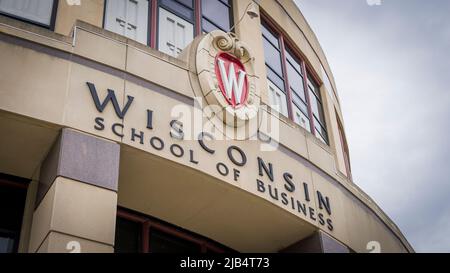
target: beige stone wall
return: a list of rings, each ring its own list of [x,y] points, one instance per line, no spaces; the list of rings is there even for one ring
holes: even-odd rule
[[[89,23],[96,26],[101,27],[103,26],[103,20],[104,4],[105,0],[93,0],[81,1],[83,5],[68,5],[67,0],[58,0],[58,7],[56,20],[55,25],[55,32],[64,35],[68,35],[72,29],[73,26],[76,20],[81,20]]]
[[[113,252],[115,230],[117,195],[115,192],[65,178],[58,177],[49,190],[34,212],[28,252],[68,252],[72,250],[70,242],[74,242],[78,244],[81,252]]]
[[[143,145],[130,139],[130,128],[145,130],[145,109],[151,109],[159,115],[154,121],[155,133],[171,143],[168,125],[171,119],[170,107],[191,101],[197,87],[189,78],[189,59],[175,59],[162,53],[99,28],[103,14],[103,1],[93,1],[86,6],[86,10],[76,11],[79,7],[69,7],[61,0],[56,25],[56,32],[64,34],[71,32],[73,22],[78,18],[87,21],[94,25],[78,22],[74,36],[63,36],[0,16],[0,34],[4,37],[16,37],[21,39],[0,39],[0,55],[5,65],[0,66],[0,125],[16,133],[18,137],[0,136],[0,145],[15,152],[10,154],[1,153],[0,171],[26,177],[36,177],[36,172],[56,134],[58,128],[69,127],[119,143],[125,148],[132,148],[140,156],[152,155],[188,169],[196,170],[204,175],[209,175],[236,198],[238,193],[258,201],[257,211],[267,207],[267,202],[271,202],[271,207],[281,208],[282,215],[299,219],[317,229],[323,229],[318,224],[289,210],[258,192],[254,185],[256,174],[255,157],[260,155],[295,173],[299,181],[310,183],[312,189],[323,191],[329,196],[333,205],[333,219],[336,229],[327,232],[333,237],[355,250],[364,252],[367,242],[374,240],[380,241],[386,252],[399,252],[412,250],[397,228],[381,210],[365,193],[347,180],[341,173],[345,174],[335,114],[341,115],[338,99],[329,90],[321,89],[324,102],[330,140],[330,147],[325,145],[304,130],[284,119],[280,120],[280,142],[285,150],[263,155],[258,149],[258,142],[230,142],[212,144],[218,147],[217,159],[226,158],[226,152],[219,147],[235,144],[243,149],[250,156],[248,165],[241,170],[241,183],[237,184],[229,177],[221,177],[215,170],[214,162],[203,153],[196,142],[184,142],[183,147],[197,151],[202,164],[194,166],[183,158],[175,158],[166,150],[159,152],[147,145]],[[330,76],[328,64],[313,33],[292,1],[281,1],[263,0],[261,6],[293,41],[320,78],[322,65]],[[256,69],[262,101],[267,103],[267,94],[259,18],[252,20],[245,18],[235,31],[251,47],[256,58]],[[151,194],[152,189],[144,188],[142,192],[130,191],[119,187],[119,204],[170,219],[175,223],[232,243],[233,238],[224,238],[203,227],[193,226],[177,217],[161,211],[148,210],[150,203],[141,198],[136,198],[135,194]],[[112,107],[108,106],[102,114],[98,113],[85,82],[95,83],[100,98],[105,98],[108,89],[114,89],[122,108],[128,95],[135,97],[132,107],[123,121],[117,117]],[[14,163],[27,156],[27,151],[13,150],[21,145],[17,141],[27,130],[43,134],[39,145],[30,137],[30,150],[36,155],[18,168]],[[41,239],[43,249],[54,246],[65,239],[60,231]],[[250,0],[235,1],[234,17],[239,18]],[[110,129],[113,123],[123,123],[125,137],[116,136]],[[106,129],[100,132],[94,128],[94,119],[99,116],[104,118]],[[31,242],[30,251],[38,251],[38,243]],[[111,237],[103,240],[94,239],[111,246]],[[318,204],[313,200],[313,207],[319,211]],[[46,217],[37,217],[35,221],[41,222]],[[93,240],[88,233],[85,238]],[[145,131],[146,136],[154,133]]]

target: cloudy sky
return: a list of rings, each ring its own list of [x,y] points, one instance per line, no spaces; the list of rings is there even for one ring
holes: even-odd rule
[[[314,30],[326,54],[337,83],[343,110],[355,182],[369,194],[397,224],[417,252],[450,252],[450,39],[450,0],[296,0],[302,12]],[[367,5],[371,3],[381,2],[381,5]]]

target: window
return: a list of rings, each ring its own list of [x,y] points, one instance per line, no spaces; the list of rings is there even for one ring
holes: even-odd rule
[[[178,56],[181,52],[193,39],[197,35],[219,29],[225,31],[229,31],[233,22],[232,15],[231,0],[106,0],[105,9],[104,27],[109,30],[144,44],[148,45],[174,57]]]
[[[213,241],[193,233],[163,222],[159,220],[123,209],[118,209],[118,214],[116,224],[115,253],[138,253],[136,252],[151,253],[211,253],[232,252],[232,250]]]
[[[49,28],[54,24],[54,20],[56,7],[58,1],[52,0],[0,0],[0,13],[9,16],[20,19],[42,26]]]
[[[346,175],[351,181],[352,179],[351,168],[349,155],[349,151],[346,139],[344,132],[343,127],[338,118],[337,120],[339,133],[342,150],[343,152],[344,162],[346,170]]]
[[[328,145],[328,138],[322,100],[320,94],[320,89],[307,69],[305,64],[286,43],[284,37],[270,26],[268,22],[263,21],[261,26],[262,30],[265,59],[269,90],[269,98],[271,106],[276,110],[313,134],[324,143]]]
[[[219,29],[227,32],[230,30],[232,21],[231,14],[231,0],[202,0],[201,4],[202,8],[202,32],[211,32],[212,30]]]
[[[201,246],[193,241],[192,241],[175,236],[157,229],[150,229],[149,247],[149,251],[153,253],[201,253]]]
[[[0,222],[0,253],[12,253],[17,252],[19,240],[26,197],[28,184],[29,181],[3,174],[0,174],[0,213],[1,217]]]
[[[142,251],[141,246],[141,232],[142,228],[140,222],[131,221],[121,217],[117,217],[116,223],[115,242],[115,253],[137,253]]]
[[[148,7],[148,0],[106,0],[105,15],[105,28],[116,33],[145,44],[147,43]]]
[[[184,48],[194,39],[194,23],[195,21],[193,1],[187,1],[161,0],[159,9],[158,40],[158,50],[175,57],[179,55]]]
[[[314,119],[314,129],[317,137],[323,141],[324,143],[328,143],[328,138],[326,130],[325,119],[323,111],[323,107],[319,89],[317,85],[308,78],[308,88],[309,96],[311,103],[312,112]]]

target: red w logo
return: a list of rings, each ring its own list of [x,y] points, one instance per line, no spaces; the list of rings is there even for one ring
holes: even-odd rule
[[[223,95],[227,101],[229,105],[233,106],[233,108],[237,108],[242,105],[247,101],[248,95],[248,88],[247,75],[244,67],[242,63],[236,58],[226,53],[221,53],[216,57],[215,70],[217,78],[219,83],[219,87]]]

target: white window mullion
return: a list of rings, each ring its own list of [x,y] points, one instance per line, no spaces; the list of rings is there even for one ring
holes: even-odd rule
[[[277,87],[269,80],[267,80],[268,82],[269,98],[270,103],[270,107],[274,109],[283,115],[287,117],[288,117],[287,99],[286,94]]]
[[[178,16],[162,8],[159,8],[159,22],[158,41],[159,39],[158,48],[159,50],[167,54],[171,55],[175,57],[179,55],[184,48],[193,40],[194,32],[193,24],[192,24]]]

